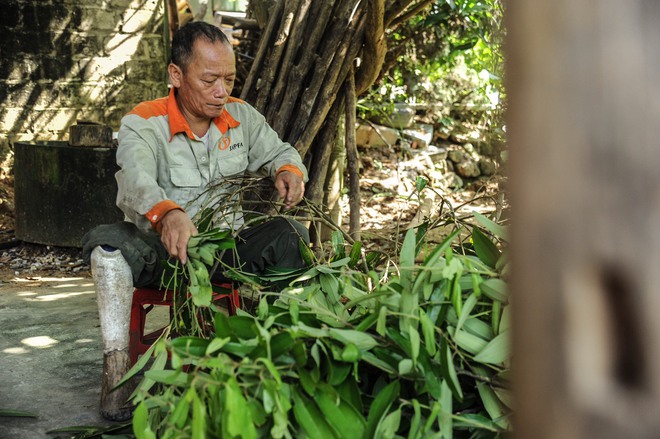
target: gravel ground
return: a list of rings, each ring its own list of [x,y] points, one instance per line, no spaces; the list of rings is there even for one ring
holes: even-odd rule
[[[38,277],[53,276],[58,277],[74,275],[90,275],[90,266],[84,263],[82,258],[81,249],[51,246],[20,242],[6,243],[9,247],[0,250],[0,277],[4,279],[15,277]]]

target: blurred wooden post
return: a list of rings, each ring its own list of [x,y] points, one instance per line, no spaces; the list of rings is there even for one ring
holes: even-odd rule
[[[660,438],[660,2],[646,0],[538,1],[512,0],[507,2],[507,85],[509,94],[510,182],[513,211],[511,241],[514,273],[511,285],[514,310],[514,384],[517,397],[515,424],[517,439]]]

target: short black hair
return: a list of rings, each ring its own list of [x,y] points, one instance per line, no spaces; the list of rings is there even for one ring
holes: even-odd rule
[[[210,42],[220,42],[231,46],[229,40],[219,27],[213,25],[202,21],[192,21],[179,28],[175,33],[172,40],[171,53],[171,63],[175,64],[185,71],[192,57],[194,44],[198,39],[203,38]]]

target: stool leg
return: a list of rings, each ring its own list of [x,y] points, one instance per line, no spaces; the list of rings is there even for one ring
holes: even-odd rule
[[[233,285],[232,284],[232,288],[229,298],[228,296],[229,302],[229,307],[228,305],[229,314],[232,315],[236,315],[236,309],[240,307],[240,297],[238,288],[237,288]]]
[[[133,281],[130,267],[121,254],[120,250],[107,251],[100,247],[96,247],[91,254],[91,265],[96,291],[104,350],[104,356],[103,377],[101,391],[100,412],[106,419],[116,421],[129,419],[132,414],[132,405],[127,401],[135,387],[128,383],[115,391],[111,391],[128,371],[130,367],[130,361],[128,352],[130,315],[133,291]]]

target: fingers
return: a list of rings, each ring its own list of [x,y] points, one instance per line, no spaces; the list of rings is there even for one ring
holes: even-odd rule
[[[198,233],[196,228],[186,213],[180,210],[174,210],[169,212],[162,218],[161,222],[162,226],[161,231],[161,241],[172,258],[178,258],[185,265],[187,258],[187,245],[190,237]]]
[[[291,172],[285,171],[278,174],[275,183],[277,189],[280,197],[284,198],[284,202],[287,209],[293,207],[301,201],[303,197],[305,188],[303,179],[299,176]]]
[[[275,182],[275,186],[278,192],[279,197],[284,198],[286,197],[287,191],[287,185],[285,182],[284,178],[279,177],[285,172],[278,174],[278,175]]]
[[[285,199],[285,203],[287,208],[291,208],[297,204],[302,200],[304,193],[304,183],[300,180],[299,184],[292,184],[289,188],[289,190]]]

